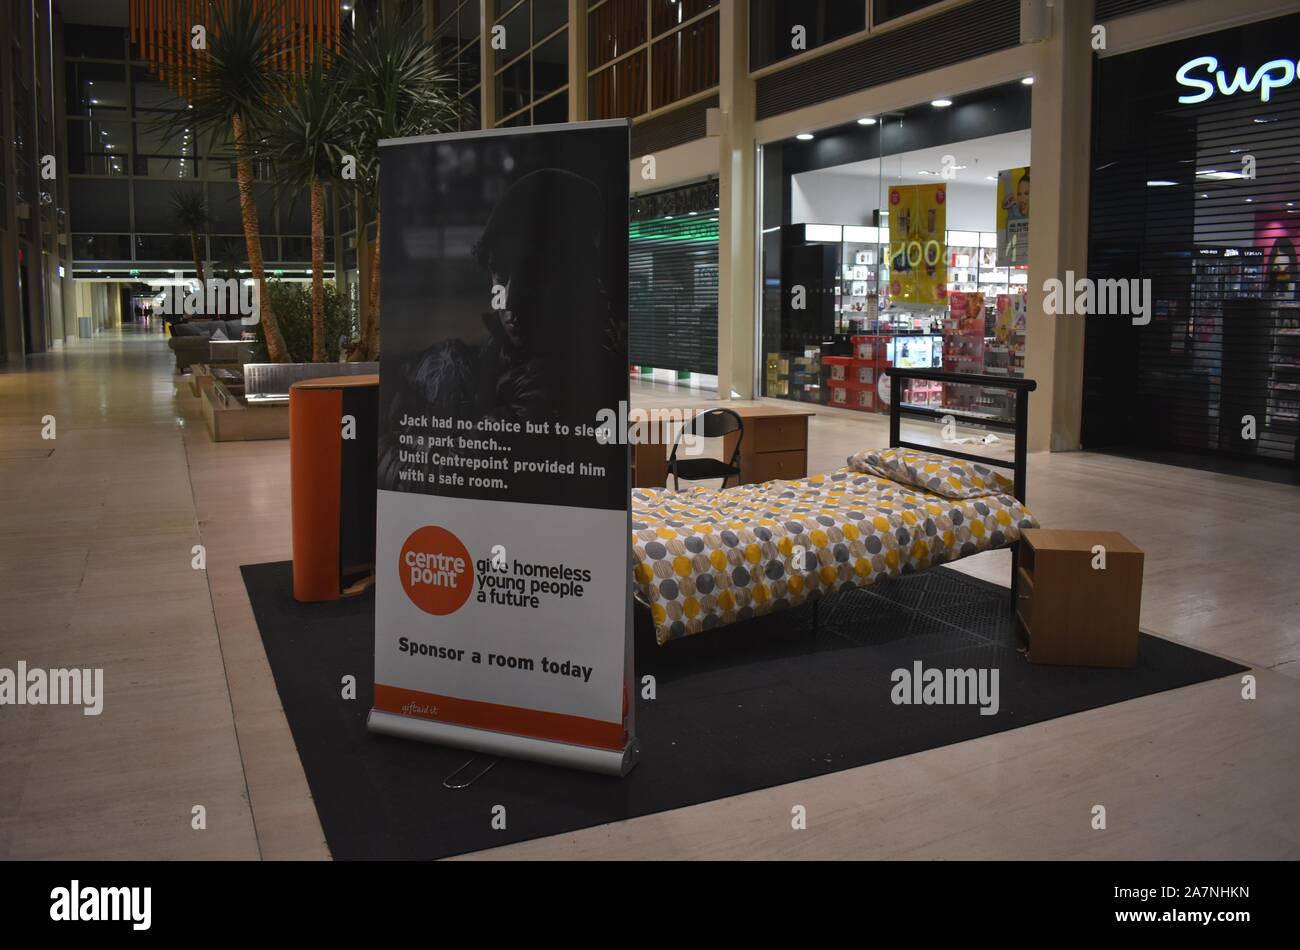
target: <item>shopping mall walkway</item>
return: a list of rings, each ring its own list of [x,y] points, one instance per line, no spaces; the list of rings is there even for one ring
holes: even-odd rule
[[[289,558],[287,443],[211,443],[188,386],[175,387],[169,351],[161,337],[129,334],[78,341],[19,370],[0,371],[0,667],[103,667],[107,694],[103,715],[89,718],[71,707],[0,707],[0,857],[326,857],[328,853],[242,585],[238,565]],[[1299,857],[1300,848],[1300,590],[1294,582],[1300,507],[1295,488],[1085,453],[1033,456],[1028,501],[1042,521],[1053,526],[1119,528],[1147,551],[1143,628],[1250,664],[1258,681],[1258,699],[1243,701],[1237,677],[1213,681],[886,762],[706,804],[499,849],[486,857]],[[810,452],[813,469],[837,468],[851,451],[884,442],[884,420],[829,410],[812,421]],[[1006,576],[1006,557],[998,551],[964,563],[985,576]],[[681,394],[637,386],[634,403],[683,405]],[[788,817],[794,803],[808,808],[809,828],[794,833]],[[1089,827],[1094,804],[1108,808],[1108,831]],[[55,418],[56,439],[40,438],[45,415]],[[192,567],[197,544],[206,548],[206,571]],[[192,828],[194,807],[205,808],[206,829]]]

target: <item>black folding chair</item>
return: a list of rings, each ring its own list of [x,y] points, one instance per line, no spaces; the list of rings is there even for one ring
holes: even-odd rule
[[[668,462],[668,472],[673,476],[674,491],[680,491],[679,477],[689,481],[722,478],[724,489],[728,478],[734,477],[738,486],[740,482],[740,448],[744,432],[743,421],[739,414],[730,409],[714,408],[699,414],[683,425],[678,435]],[[678,450],[685,436],[695,436],[706,438],[717,438],[727,436],[734,432],[739,433],[729,462],[713,458],[698,458],[678,459]]]

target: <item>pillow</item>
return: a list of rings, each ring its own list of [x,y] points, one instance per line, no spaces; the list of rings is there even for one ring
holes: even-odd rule
[[[200,329],[196,326],[184,323],[174,323],[172,326],[172,337],[199,337],[202,335]]]
[[[210,338],[211,341],[228,341],[229,338],[224,330],[220,325],[213,332]]]
[[[849,466],[857,471],[873,474],[906,486],[915,487],[954,499],[962,499],[1013,492],[1014,481],[986,465],[903,448],[891,448],[855,454],[848,459]]]

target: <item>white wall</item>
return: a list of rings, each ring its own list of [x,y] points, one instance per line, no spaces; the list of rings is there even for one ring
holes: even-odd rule
[[[880,204],[881,180],[874,176],[837,174],[831,171],[813,171],[793,176],[791,192],[791,223],[809,223],[855,225],[868,225],[872,223],[872,213]],[[962,181],[959,171],[957,179],[948,183],[948,230],[996,231],[996,183],[984,181],[978,183]],[[898,181],[886,179],[885,187]]]

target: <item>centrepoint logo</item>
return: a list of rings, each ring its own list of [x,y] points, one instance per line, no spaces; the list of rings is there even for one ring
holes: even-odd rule
[[[446,529],[436,526],[423,526],[407,537],[400,551],[398,568],[402,586],[410,601],[426,613],[440,616],[453,613],[463,605],[473,591],[474,579],[471,557],[458,537]]]

